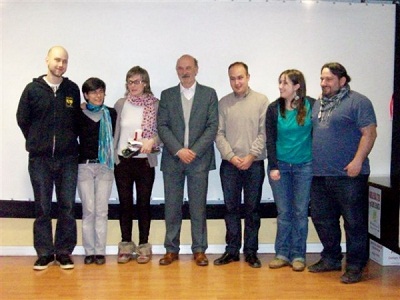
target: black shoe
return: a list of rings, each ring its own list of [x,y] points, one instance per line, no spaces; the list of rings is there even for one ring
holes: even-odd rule
[[[74,264],[72,260],[68,254],[58,254],[60,255],[56,255],[56,261],[62,269],[72,269],[74,268]]]
[[[341,271],[341,263],[340,261],[336,263],[332,264],[328,263],[325,261],[321,259],[316,263],[308,267],[309,272],[316,273],[326,272],[335,271]]]
[[[94,259],[95,259],[95,263],[98,265],[102,265],[105,264],[106,260],[104,255],[96,255]]]
[[[352,283],[356,283],[360,281],[361,281],[362,275],[362,269],[348,269],[341,277],[340,279],[342,283],[350,284]]]
[[[221,257],[215,260],[214,261],[214,265],[224,265],[234,261],[240,261],[239,254],[231,254],[227,252],[225,252]]]
[[[43,270],[47,269],[50,264],[54,262],[54,255],[48,255],[46,256],[39,256],[35,263],[34,264],[33,269],[36,270]]]
[[[95,256],[93,255],[88,255],[90,256],[86,256],[84,260],[84,264],[90,264],[94,263],[95,259]]]
[[[246,256],[245,261],[247,262],[250,267],[255,268],[259,268],[261,267],[261,263],[256,254],[255,253],[251,253],[247,255]]]

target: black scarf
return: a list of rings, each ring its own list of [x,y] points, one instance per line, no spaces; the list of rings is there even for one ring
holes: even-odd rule
[[[322,122],[328,122],[333,110],[337,108],[341,102],[344,97],[346,97],[350,90],[350,87],[347,83],[345,86],[340,89],[338,93],[330,98],[322,96],[319,100],[320,100],[320,110],[318,116],[319,121]]]

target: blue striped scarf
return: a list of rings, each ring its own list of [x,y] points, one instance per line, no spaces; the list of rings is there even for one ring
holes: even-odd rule
[[[98,159],[101,164],[106,164],[109,169],[114,169],[114,155],[113,144],[112,127],[112,123],[110,114],[108,108],[104,105],[98,106],[87,103],[86,107],[89,111],[96,112],[102,110],[103,114],[100,120],[99,140],[98,151]]]

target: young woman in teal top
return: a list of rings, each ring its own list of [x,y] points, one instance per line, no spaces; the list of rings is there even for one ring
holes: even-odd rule
[[[268,264],[271,269],[291,266],[294,271],[303,271],[305,267],[306,243],[308,231],[308,212],[312,174],[311,135],[312,126],[311,121],[312,106],[315,100],[306,96],[306,85],[304,77],[300,71],[291,69],[281,73],[279,77],[279,85],[280,97],[268,107],[266,118],[267,151],[268,161],[268,177],[272,190],[278,213],[277,220],[277,232],[275,244],[276,257]]]

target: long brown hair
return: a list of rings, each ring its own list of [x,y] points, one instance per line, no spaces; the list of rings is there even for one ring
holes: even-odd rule
[[[300,86],[296,93],[296,97],[291,100],[291,107],[297,109],[298,111],[296,119],[298,124],[302,126],[305,122],[306,112],[305,102],[306,92],[306,85],[304,75],[299,70],[293,69],[289,69],[282,72],[279,76],[278,82],[282,76],[286,76],[294,85],[299,84]],[[285,99],[281,97],[279,99],[280,112],[283,118],[287,117],[286,116],[285,111]]]

